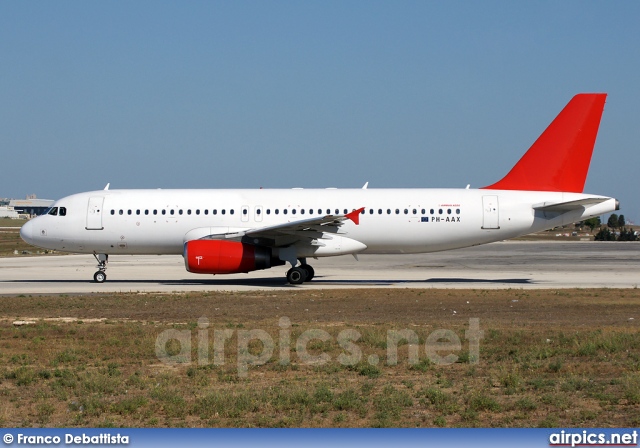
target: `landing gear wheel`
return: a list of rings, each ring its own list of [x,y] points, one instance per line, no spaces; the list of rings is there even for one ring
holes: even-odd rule
[[[300,267],[292,267],[287,273],[287,279],[290,284],[302,284],[306,279],[307,274],[306,270],[305,270]]]
[[[94,253],[93,255],[98,263],[97,267],[98,271],[94,275],[94,281],[97,283],[103,283],[107,278],[105,271],[106,271],[106,267],[108,260],[108,254],[100,254]]]
[[[311,281],[313,279],[315,274],[314,270],[311,265],[305,264],[300,264],[302,265],[298,266],[306,272],[306,277],[304,281],[307,282]]]

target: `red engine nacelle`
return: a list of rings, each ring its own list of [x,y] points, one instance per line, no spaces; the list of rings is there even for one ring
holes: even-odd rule
[[[184,244],[184,258],[187,271],[194,273],[209,274],[222,274],[241,273],[270,268],[272,264],[272,252],[270,248],[232,241],[216,240],[192,240]]]

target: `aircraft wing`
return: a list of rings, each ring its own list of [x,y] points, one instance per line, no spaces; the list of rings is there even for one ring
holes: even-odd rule
[[[301,240],[322,238],[324,233],[337,233],[339,227],[349,220],[358,225],[360,214],[364,209],[364,207],[346,214],[332,215],[303,219],[277,225],[254,228],[233,232],[208,235],[201,239],[223,239],[241,241],[247,240],[257,242],[263,245],[272,246],[277,246],[289,244]]]

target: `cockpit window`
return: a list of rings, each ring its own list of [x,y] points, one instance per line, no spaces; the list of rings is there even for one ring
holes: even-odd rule
[[[49,210],[48,215],[58,216],[58,207],[53,207]]]
[[[59,216],[66,216],[66,207],[60,207],[59,210]]]

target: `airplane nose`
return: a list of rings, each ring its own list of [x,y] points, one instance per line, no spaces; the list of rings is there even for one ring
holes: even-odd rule
[[[33,244],[33,231],[34,225],[31,219],[30,221],[28,221],[24,224],[23,225],[20,230],[20,235],[23,240],[27,243],[29,244]]]

